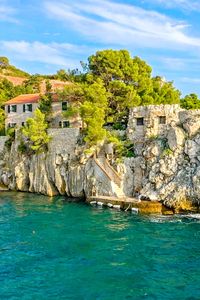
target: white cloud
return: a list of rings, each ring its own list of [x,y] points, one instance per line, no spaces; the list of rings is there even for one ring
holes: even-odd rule
[[[63,22],[84,36],[89,38],[93,41],[102,43],[103,44],[112,44],[134,48],[139,47],[146,47],[172,49],[186,49],[191,46],[200,47],[200,37],[193,37],[187,33],[189,24],[169,17],[163,14],[153,11],[146,10],[133,5],[121,4],[107,0],[77,0],[73,2],[69,0],[62,1],[58,3],[53,0],[45,1],[45,12],[47,12],[49,16]]]
[[[16,10],[12,7],[8,6],[1,1],[0,2],[0,21],[5,21],[14,23],[18,23],[18,21],[14,16],[16,12]]]
[[[196,10],[200,10],[200,2],[196,0],[195,1],[191,0],[152,0],[152,2],[160,4],[165,7],[170,8],[175,8],[187,10],[192,10],[190,11]],[[148,2],[148,0],[145,0],[145,2]]]
[[[19,41],[0,41],[0,48],[6,56],[15,56],[15,58],[20,59],[26,61],[46,63],[50,65],[54,65],[61,66],[69,68],[76,68],[79,64],[77,59],[77,55],[89,52],[89,50],[87,47],[76,45],[65,43],[51,43],[47,44],[36,41],[35,42]]]

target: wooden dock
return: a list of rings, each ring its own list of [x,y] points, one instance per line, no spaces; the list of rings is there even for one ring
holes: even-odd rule
[[[155,201],[148,201],[140,200],[136,198],[131,198],[127,197],[121,198],[106,196],[91,196],[86,199],[86,202],[91,204],[92,205],[108,206],[109,207],[118,208],[122,210],[128,211],[128,210],[137,212],[143,214],[173,214],[173,211],[170,210],[164,206],[161,202]]]

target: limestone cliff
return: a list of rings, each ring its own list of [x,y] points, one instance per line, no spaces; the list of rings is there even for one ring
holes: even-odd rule
[[[158,128],[148,123],[148,129],[151,133],[144,136],[134,140],[135,146],[135,157],[125,158],[123,162],[114,169],[107,160],[101,157],[87,156],[83,154],[84,147],[80,145],[80,139],[79,130],[71,128],[61,129],[54,129],[48,130],[52,138],[50,143],[48,152],[42,154],[29,156],[18,152],[18,141],[13,142],[10,152],[0,145],[1,158],[0,165],[0,184],[3,184],[12,190],[26,191],[40,193],[51,196],[59,194],[75,197],[83,197],[94,194],[123,197],[139,197],[143,199],[155,200],[163,202],[166,206],[170,207],[178,211],[182,208],[190,209],[193,204],[198,205],[200,202],[200,111],[185,111],[178,109],[178,116],[175,122],[173,118],[160,133],[155,136],[154,129],[158,133]]]
[[[116,195],[116,187],[102,165],[97,162],[97,160],[83,154],[84,147],[79,146],[79,129],[71,128],[67,128],[65,129],[50,129],[49,132],[52,138],[47,153],[31,155],[23,154],[18,151],[18,143],[17,138],[10,150],[0,147],[1,156],[0,167],[0,183],[3,184],[11,190],[15,190],[40,193],[51,196],[57,195],[59,194],[74,197],[84,197],[98,192],[101,195]]]

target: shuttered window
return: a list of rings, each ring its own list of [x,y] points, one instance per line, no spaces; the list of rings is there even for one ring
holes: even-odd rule
[[[62,111],[66,111],[67,109],[67,102],[62,102]]]
[[[32,104],[27,104],[27,111],[32,112]]]
[[[11,108],[11,112],[17,112],[17,105],[12,105]]]

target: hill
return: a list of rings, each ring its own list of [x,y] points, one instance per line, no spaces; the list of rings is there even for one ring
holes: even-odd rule
[[[26,78],[30,76],[28,73],[12,65],[10,65],[9,59],[6,57],[0,57],[0,74],[2,75],[16,77],[26,77]]]

